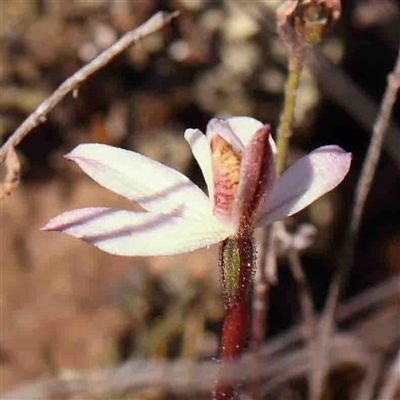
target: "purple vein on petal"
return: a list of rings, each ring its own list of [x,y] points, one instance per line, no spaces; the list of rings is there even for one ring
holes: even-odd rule
[[[39,229],[42,231],[63,231],[71,228],[77,225],[81,225],[89,222],[101,216],[117,211],[116,209],[112,209],[107,207],[95,207],[91,208],[79,209],[67,212],[74,216],[73,220],[67,222],[63,222],[61,217],[67,213],[61,214],[47,222],[44,226]]]
[[[80,238],[93,244],[99,241],[103,241],[109,239],[115,239],[119,237],[126,236],[132,236],[136,233],[146,231],[150,231],[155,228],[161,227],[161,226],[166,224],[174,218],[180,217],[180,210],[174,210],[173,212],[166,214],[154,214],[155,219],[132,225],[128,225],[120,228],[102,232],[102,233],[82,235]]]
[[[133,201],[137,202],[147,210],[157,212],[165,212],[185,204],[185,212],[195,215],[209,214],[212,210],[209,200],[202,190],[192,182],[184,175],[177,171],[139,154],[125,150],[97,144],[81,145],[66,156],[69,159],[75,161],[83,171],[102,186]]]

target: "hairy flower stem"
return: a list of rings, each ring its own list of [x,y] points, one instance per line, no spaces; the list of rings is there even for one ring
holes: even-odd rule
[[[304,56],[293,54],[289,57],[288,78],[285,86],[284,101],[284,106],[280,118],[279,126],[277,132],[277,146],[278,150],[277,159],[277,172],[279,176],[282,173],[286,165],[290,139],[292,135],[292,128],[294,117],[294,112],[297,96],[297,91],[302,68]]]
[[[223,329],[221,343],[220,359],[222,364],[221,371],[225,365],[233,361],[242,353],[247,339],[249,322],[249,289],[253,275],[255,260],[255,248],[253,236],[253,232],[246,231],[234,237],[227,238],[221,245],[219,256],[226,314]],[[215,400],[228,400],[233,398],[235,390],[235,382],[231,382],[222,380],[220,375],[215,396]]]

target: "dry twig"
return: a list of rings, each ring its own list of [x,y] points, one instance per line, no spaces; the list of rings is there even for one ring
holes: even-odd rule
[[[6,175],[4,179],[4,183],[0,184],[0,200],[4,198],[5,196],[10,194],[15,187],[18,186],[20,179],[21,165],[14,147],[10,147],[8,151],[8,155],[6,158]]]
[[[128,32],[115,43],[96,57],[96,58],[76,72],[59,86],[52,95],[42,102],[29,116],[9,138],[0,150],[0,164],[12,154],[11,149],[16,147],[35,127],[46,121],[47,115],[65,96],[78,88],[86,79],[110,62],[112,59],[125,50],[131,45],[138,42],[144,38],[161,29],[180,13],[176,12],[170,13],[166,12],[157,12],[155,15],[134,30]]]
[[[66,377],[37,380],[33,383],[16,388],[2,394],[2,400],[39,399],[61,398],[79,394],[87,396],[114,395],[129,390],[153,387],[162,387],[176,393],[208,392],[215,384],[215,376],[219,367],[215,361],[211,361],[200,363],[165,362],[148,360],[144,361],[136,360],[115,368],[84,373],[77,372]],[[266,345],[262,346],[256,359],[252,354],[244,355],[238,362],[231,365],[225,370],[225,379],[246,379],[250,382],[264,380],[263,392],[270,392],[289,380],[303,377],[309,370],[309,360],[308,349],[299,347],[300,341],[303,335],[301,326],[297,326],[278,338],[272,340]],[[329,362],[331,367],[338,367],[344,363],[351,364],[363,369],[367,368],[372,359],[362,343],[350,335],[335,336],[330,345],[332,358]],[[397,294],[400,278],[394,278],[389,281],[385,282],[366,291],[361,295],[347,302],[339,307],[340,315],[350,318],[361,311],[389,300]],[[385,335],[385,326],[378,325],[376,335]],[[367,303],[359,300],[363,298],[375,299],[375,302]],[[354,336],[358,336],[356,331]],[[285,351],[290,348],[289,352]]]
[[[378,396],[378,400],[395,400],[396,393],[398,393],[400,386],[400,348],[393,362],[388,371],[384,382],[381,390]]]
[[[276,283],[276,258],[273,233],[273,226],[269,226],[262,230],[261,229],[260,240],[260,247],[259,254],[257,258],[257,269],[255,277],[252,301],[252,316],[251,339],[250,348],[256,353],[264,341],[267,330],[266,321],[266,316],[268,313],[268,296],[267,296],[271,283]]]
[[[300,292],[299,294],[300,298],[301,310],[303,319],[305,338],[312,341],[315,336],[316,324],[316,320],[313,301],[310,288],[308,284],[308,281],[301,263],[300,256],[298,250],[294,248],[290,248],[288,253],[288,257],[291,270],[293,276],[297,283],[298,288]]]
[[[355,395],[354,400],[373,400],[376,385],[380,375],[382,368],[383,361],[381,355],[377,355],[371,362],[366,371],[365,376],[356,394]]]
[[[340,295],[346,280],[353,260],[356,242],[358,237],[359,229],[366,200],[371,187],[372,182],[382,149],[383,142],[391,116],[392,111],[400,85],[400,48],[398,55],[394,71],[388,77],[388,82],[382,102],[380,112],[373,128],[373,132],[367,155],[364,162],[363,167],[357,186],[356,191],[349,228],[347,230],[340,258],[337,271],[331,283],[320,327],[319,338],[319,349],[318,353],[319,363],[315,371],[318,374],[319,386],[318,390],[320,398],[325,383],[328,370],[327,349],[329,342],[329,338],[332,334],[334,329],[334,318]]]
[[[116,368],[100,369],[84,373],[77,372],[66,377],[62,378],[40,380],[3,394],[2,400],[13,400],[28,399],[33,400],[70,397],[84,394],[88,396],[108,396],[120,394],[129,390],[139,390],[147,388],[161,388],[174,393],[185,393],[193,395],[195,393],[208,393],[215,385],[215,377],[219,369],[218,364],[214,361],[192,363],[179,361],[175,362],[169,361],[134,360]],[[307,350],[301,348],[293,350],[288,354],[271,358],[267,363],[265,359],[256,360],[252,355],[247,355],[228,365],[220,372],[221,382],[231,382],[244,381],[249,384],[258,380],[272,379],[274,385],[293,379],[298,379],[306,373],[309,367]],[[368,353],[357,339],[350,335],[337,335],[332,340],[331,346],[332,356],[330,360],[332,367],[341,365],[343,363],[365,369],[371,359]]]

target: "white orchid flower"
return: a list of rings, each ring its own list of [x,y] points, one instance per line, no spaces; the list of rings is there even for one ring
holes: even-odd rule
[[[92,178],[102,186],[141,205],[147,211],[139,212],[101,207],[82,208],[66,212],[50,220],[42,229],[46,231],[61,231],[88,242],[109,253],[127,256],[171,255],[191,251],[220,242],[244,229],[251,229],[277,221],[300,211],[321,196],[336,187],[346,176],[351,162],[351,154],[334,145],[320,147],[301,159],[276,178],[273,150],[275,146],[270,134],[270,127],[252,118],[246,117],[234,117],[226,120],[212,119],[208,125],[206,135],[197,129],[186,129],[185,136],[202,171],[207,185],[209,197],[196,185],[181,173],[137,153],[101,144],[82,144],[65,157],[75,162]]]

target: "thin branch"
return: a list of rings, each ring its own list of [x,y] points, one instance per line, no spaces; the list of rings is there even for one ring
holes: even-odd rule
[[[383,142],[391,116],[392,111],[400,85],[400,48],[393,73],[388,75],[388,82],[382,102],[379,115],[373,128],[373,132],[367,155],[364,162],[362,171],[359,180],[358,180],[350,224],[345,236],[342,249],[339,254],[341,255],[337,271],[331,283],[322,318],[320,327],[319,344],[319,366],[316,371],[320,382],[319,388],[321,392],[326,380],[327,372],[327,359],[326,349],[334,329],[334,318],[340,296],[346,281],[351,266],[353,261],[356,242],[358,237],[361,220],[366,201],[380,156]]]
[[[386,376],[381,390],[377,398],[379,400],[395,400],[396,393],[400,392],[400,348],[393,362],[388,371]]]
[[[308,371],[308,380],[310,400],[314,399],[317,392],[318,382],[315,381],[315,375],[314,370],[317,366],[317,342],[315,341],[316,335],[316,318],[313,301],[310,288],[301,262],[298,250],[292,246],[288,252],[288,257],[291,270],[300,292],[300,300],[303,323],[303,330],[309,354],[309,359],[310,367]]]
[[[400,277],[394,277],[367,290],[366,290],[357,296],[345,302],[338,307],[337,312],[337,321],[343,323],[355,316],[359,313],[364,312],[370,308],[375,307],[395,296],[398,296],[400,284]],[[270,356],[282,352],[287,348],[296,344],[302,339],[302,331],[300,327],[294,327],[274,338],[268,341],[268,345],[260,350],[260,355]]]
[[[334,369],[338,368],[344,364],[348,363],[361,369],[365,369],[371,362],[371,356],[368,350],[360,340],[354,336],[341,334],[336,334],[329,344],[329,356],[330,354],[329,365],[330,369]],[[286,368],[280,373],[268,380],[261,388],[261,394],[263,398],[268,395],[272,394],[275,390],[293,380],[299,379],[313,370],[313,366],[308,361],[308,349],[306,353],[302,354],[302,362],[293,360],[290,364],[288,361]],[[298,356],[296,352],[288,355],[287,359],[293,358]]]
[[[298,250],[292,247],[288,252],[288,257],[291,270],[294,278],[298,286],[300,293],[300,299],[301,309],[304,327],[304,331],[306,340],[311,340],[315,337],[316,329],[316,319],[314,307],[311,292],[306,275],[305,275],[303,266],[302,266]]]
[[[273,226],[269,226],[260,231],[259,252],[257,259],[257,269],[255,277],[252,301],[252,315],[251,338],[250,347],[252,351],[257,352],[261,346],[265,339],[267,328],[266,322],[268,310],[268,294],[271,282],[273,282],[275,278],[276,268],[276,260],[275,247],[273,243]]]
[[[4,179],[4,183],[0,183],[0,200],[4,198],[5,196],[10,194],[15,187],[20,183],[21,165],[18,156],[14,148],[10,147],[8,151],[8,155],[6,159],[6,174]]]
[[[373,129],[373,133],[366,158],[364,162],[363,168],[356,190],[356,197],[355,204],[351,221],[350,231],[354,241],[357,237],[362,217],[366,202],[372,183],[380,156],[383,142],[391,117],[393,107],[397,97],[397,93],[400,87],[400,47],[394,72],[389,75],[386,90],[383,99],[379,115]]]
[[[382,369],[383,359],[382,355],[377,355],[371,362],[368,367],[363,380],[360,385],[359,389],[355,395],[354,400],[373,400],[374,396],[375,389]]]
[[[272,283],[276,282],[276,274],[277,262],[274,241],[274,225],[270,225],[260,230],[259,247],[260,251],[257,257],[257,267],[253,286],[252,303],[251,302],[252,310],[250,348],[255,357],[259,357],[259,352],[266,338],[268,329],[267,322],[269,307],[269,292]],[[261,382],[256,382],[251,389],[251,394],[250,398],[256,399],[260,397],[259,391]]]
[[[114,44],[100,54],[93,60],[75,73],[65,81],[55,90],[53,94],[41,103],[18,128],[7,141],[0,150],[0,163],[3,163],[7,155],[8,151],[11,147],[15,148],[35,127],[46,121],[47,115],[66,95],[74,91],[84,81],[90,76],[109,63],[112,59],[125,50],[131,45],[138,42],[142,39],[161,29],[180,13],[176,12],[170,13],[168,12],[158,12],[136,29],[128,32],[123,36]]]
[[[353,299],[349,300],[342,304],[337,308],[336,317],[337,321],[341,322],[351,317],[353,317],[360,312],[364,312],[369,308],[376,306],[382,301],[385,301],[388,297],[388,295],[395,295],[399,296],[400,292],[400,276],[394,276],[394,277],[367,290],[361,293]]]
[[[257,380],[273,379],[281,381],[281,376],[286,376],[286,380],[299,378],[305,374],[308,368],[307,357],[307,351],[299,347],[288,354],[272,358],[268,363],[264,360],[257,360],[251,355],[247,354],[227,365],[221,371],[216,361],[193,362],[144,360],[133,360],[115,368],[97,369],[87,372],[76,371],[76,373],[63,378],[42,379],[2,394],[2,400],[14,400],[27,399],[34,400],[56,398],[60,398],[82,394],[101,397],[120,394],[127,391],[140,390],[147,388],[162,388],[174,393],[185,393],[189,394],[209,392],[215,385],[215,376],[219,370],[221,381],[226,382],[245,381],[247,385]],[[344,363],[362,368],[366,367],[370,361],[370,356],[355,337],[348,335],[336,335],[332,340],[331,346],[332,354],[331,362],[333,367]]]

